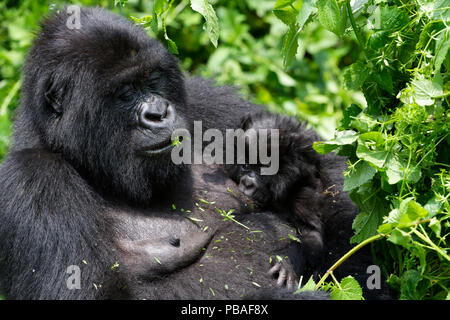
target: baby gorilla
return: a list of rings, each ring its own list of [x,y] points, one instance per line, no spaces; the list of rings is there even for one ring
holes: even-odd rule
[[[294,225],[298,230],[301,243],[302,261],[298,272],[302,273],[305,265],[314,269],[322,263],[324,248],[322,214],[326,213],[327,191],[324,187],[326,183],[321,177],[321,157],[312,149],[312,143],[319,140],[317,133],[306,129],[304,124],[291,117],[269,114],[264,112],[246,116],[241,123],[241,127],[246,133],[250,129],[255,129],[259,143],[261,134],[265,131],[270,137],[271,129],[278,129],[279,135],[279,171],[273,175],[261,175],[261,168],[265,166],[261,163],[259,153],[256,165],[249,163],[249,157],[247,152],[245,164],[234,164],[226,167],[228,174],[239,186],[240,191],[252,198],[261,209],[272,210]],[[287,270],[278,261],[270,272],[283,278],[292,277],[292,270]],[[267,150],[272,150],[270,144],[271,140],[269,136]],[[250,150],[249,145],[249,139],[246,139],[246,150]],[[259,129],[269,129],[260,133]]]

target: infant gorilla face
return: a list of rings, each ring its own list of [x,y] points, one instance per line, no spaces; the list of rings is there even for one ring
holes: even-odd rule
[[[266,165],[261,163],[260,155],[258,154],[256,163],[249,163],[251,149],[249,140],[246,140],[245,149],[245,164],[235,164],[227,167],[230,176],[239,186],[240,191],[252,198],[259,204],[263,206],[272,202],[284,202],[289,195],[292,189],[311,184],[317,173],[317,166],[318,156],[312,148],[313,141],[317,140],[317,136],[311,131],[306,130],[304,126],[294,118],[266,113],[258,113],[249,115],[242,119],[240,128],[246,131],[250,129],[255,129],[258,133],[258,147],[261,142],[261,134],[267,133],[272,129],[277,129],[279,134],[278,149],[278,158],[279,168],[277,173],[272,175],[263,175],[261,169]],[[272,139],[264,139],[270,144]],[[271,150],[271,146],[267,145],[267,150]],[[267,129],[267,131],[259,131],[259,129]]]
[[[239,186],[239,190],[256,201],[261,205],[266,203],[270,201],[271,197],[270,187],[271,181],[271,176],[264,176],[260,174],[261,165],[256,164],[256,165],[244,164],[237,167],[238,174],[235,179]]]

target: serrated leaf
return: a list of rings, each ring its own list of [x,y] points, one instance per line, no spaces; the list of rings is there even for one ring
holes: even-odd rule
[[[450,29],[446,29],[446,31],[441,34],[438,39],[436,45],[436,50],[434,60],[434,64],[435,72],[440,72],[441,66],[446,57],[450,47]],[[450,5],[450,0],[449,3]]]
[[[350,106],[343,110],[343,118],[341,122],[343,128],[347,128],[349,125],[353,117],[355,117],[359,115],[362,111],[362,110],[359,106],[355,104],[351,104]]]
[[[359,158],[364,160],[374,165],[379,168],[382,168],[388,156],[388,151],[377,149],[373,150],[368,147],[362,140],[359,140],[358,145],[356,152],[356,154]]]
[[[363,85],[369,74],[369,69],[366,65],[359,61],[358,61],[345,69],[343,73],[344,86],[350,90],[354,90],[359,89]]]
[[[274,10],[275,15],[286,24],[290,26],[287,32],[284,37],[282,46],[283,64],[284,68],[287,68],[292,62],[298,50],[299,41],[299,35],[304,25],[312,13],[315,9],[310,0],[304,0],[298,14],[295,11],[294,15],[293,20],[290,24],[287,20],[285,21],[279,16],[277,15],[276,4]],[[276,1],[281,7],[281,2],[284,4],[291,3],[291,1]]]
[[[407,160],[401,158],[398,154],[390,153],[387,159],[385,167],[386,167],[386,174],[388,178],[388,184],[395,184],[402,180],[407,179],[405,180],[414,183],[418,182],[421,176],[421,172],[419,168],[410,164],[409,168]]]
[[[388,214],[389,209],[380,190],[374,188],[374,186],[370,183],[361,186],[357,189],[352,190],[350,193],[351,198],[359,208],[360,212],[355,219],[352,226],[356,234],[350,240],[351,243],[359,243],[372,236],[377,234],[378,227],[382,222],[384,216]]]
[[[424,218],[428,215],[428,211],[423,208],[420,204],[414,201],[412,197],[405,199],[400,203],[399,210],[400,215],[398,221],[398,227],[407,227],[422,218]]]
[[[412,240],[411,235],[406,232],[399,229],[394,229],[390,235],[389,234],[388,241],[389,241],[393,243],[404,247],[408,249],[411,245]]]
[[[340,36],[340,24],[339,26],[340,18],[340,10],[338,4],[336,0],[317,0],[318,14],[318,18],[321,25],[330,31]]]
[[[400,299],[405,300],[415,300],[419,299],[416,289],[419,282],[422,278],[421,273],[415,270],[408,270],[402,275],[401,280],[401,290]]]
[[[351,172],[344,178],[344,184],[343,191],[349,191],[354,189],[366,183],[372,179],[377,171],[365,161],[359,161],[355,166]]]
[[[349,276],[341,280],[340,285],[341,289],[337,286],[334,286],[330,294],[330,298],[333,300],[363,300],[362,290],[358,282],[353,278],[353,277]]]
[[[435,3],[433,10],[432,18],[435,19],[441,19],[444,21],[449,21],[450,19],[450,1],[448,0],[437,0]]]
[[[281,50],[283,58],[283,67],[286,68],[291,64],[296,54],[298,49],[298,45],[299,33],[296,25],[295,25],[291,27],[290,27],[285,35],[283,39],[282,50]]]
[[[205,18],[206,24],[206,30],[209,37],[214,46],[217,47],[218,43],[219,33],[219,22],[216,14],[211,4],[206,0],[191,0],[191,7],[194,11],[198,12]]]
[[[414,79],[411,84],[412,92],[412,97],[415,103],[421,106],[426,106],[434,104],[434,99],[443,95],[443,91],[442,87],[439,83],[426,79],[422,78],[420,79]]]
[[[321,154],[329,153],[337,148],[342,145],[346,145],[351,144],[356,141],[359,135],[355,131],[351,130],[345,130],[341,131],[336,131],[335,138],[327,141],[319,141],[314,143],[313,146],[314,150]]]

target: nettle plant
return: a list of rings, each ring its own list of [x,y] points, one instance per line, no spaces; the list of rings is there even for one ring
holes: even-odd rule
[[[354,235],[350,242],[358,244],[355,249],[335,264],[316,286],[317,289],[339,264],[360,248],[379,239],[373,246],[374,254],[391,287],[397,290],[401,299],[450,299],[450,262],[448,237],[450,228],[449,196],[450,192],[450,121],[449,97],[450,59],[448,53],[450,45],[450,0],[424,1],[348,1],[324,0],[284,1],[278,0],[273,11],[289,28],[285,36],[282,51],[286,66],[294,59],[300,43],[299,39],[303,26],[316,17],[325,28],[342,38],[353,37],[362,50],[353,63],[343,70],[342,81],[347,90],[362,90],[367,103],[365,109],[351,104],[344,112],[344,117],[333,139],[316,143],[313,148],[321,154],[335,152],[348,158],[348,169],[345,173],[344,191],[348,191],[361,212],[353,222]]]

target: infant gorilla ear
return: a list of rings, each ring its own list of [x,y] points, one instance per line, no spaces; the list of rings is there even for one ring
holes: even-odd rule
[[[277,129],[279,134],[278,153],[279,170],[275,175],[261,175],[261,169],[262,165],[259,153],[256,163],[249,163],[251,149],[249,145],[249,140],[246,140],[246,164],[235,164],[227,167],[227,171],[230,176],[239,186],[240,191],[255,200],[260,207],[265,208],[286,216],[287,220],[295,225],[298,229],[301,240],[306,262],[312,266],[316,266],[321,262],[323,255],[322,216],[327,202],[324,193],[325,188],[321,176],[321,156],[312,149],[312,144],[320,139],[314,131],[306,129],[305,125],[294,118],[262,112],[246,116],[241,122],[241,129],[247,132],[251,129],[257,130],[258,144],[262,142],[261,135],[266,134],[272,129]],[[269,129],[261,132],[260,129]],[[272,139],[266,139],[273,143]],[[268,145],[267,150],[271,149]]]

